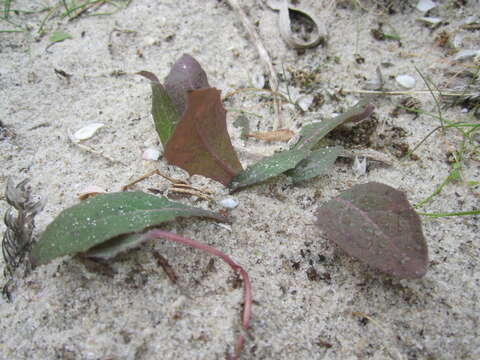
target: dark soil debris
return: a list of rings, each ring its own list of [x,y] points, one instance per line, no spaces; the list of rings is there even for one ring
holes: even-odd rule
[[[372,143],[372,137],[376,130],[379,121],[372,116],[368,119],[352,127],[346,126],[340,127],[331,132],[328,139],[334,140],[336,145],[341,145],[347,148],[362,146],[369,147]]]

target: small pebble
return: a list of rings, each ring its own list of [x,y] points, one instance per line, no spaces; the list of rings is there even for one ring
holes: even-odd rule
[[[229,197],[229,198],[222,199],[220,202],[220,205],[226,208],[233,209],[237,207],[238,205],[238,201],[233,198]]]
[[[159,159],[160,155],[160,151],[156,149],[152,148],[147,148],[149,149],[145,149],[142,155],[142,159],[145,160],[151,160],[155,161]]]

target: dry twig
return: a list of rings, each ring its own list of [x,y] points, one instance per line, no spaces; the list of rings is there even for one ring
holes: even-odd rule
[[[269,72],[269,79],[271,88],[274,92],[278,92],[279,86],[277,76],[275,71],[270,57],[266,49],[252,24],[245,13],[241,8],[237,0],[227,0],[231,7],[236,11],[249,34],[251,39],[255,45],[260,58]],[[274,95],[274,99],[275,123],[275,129],[279,129],[283,127],[283,122],[281,118],[279,100],[278,102],[278,97]]]
[[[157,169],[155,169],[145,174],[139,178],[122,187],[121,191],[126,191],[134,185],[154,175],[158,175],[164,178],[173,184],[169,191],[172,192],[182,193],[196,196],[205,200],[212,200],[208,195],[213,193],[206,189],[198,189],[186,183],[185,181],[176,179],[164,174]]]

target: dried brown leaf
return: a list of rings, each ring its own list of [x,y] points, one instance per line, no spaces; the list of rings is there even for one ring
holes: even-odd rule
[[[294,132],[288,129],[279,129],[279,130],[263,132],[255,132],[247,134],[245,135],[248,137],[256,138],[256,139],[269,142],[274,142],[278,141],[283,142],[288,142],[295,134]]]

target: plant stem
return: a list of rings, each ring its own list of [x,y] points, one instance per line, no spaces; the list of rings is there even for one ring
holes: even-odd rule
[[[229,256],[217,249],[188,238],[169,232],[157,229],[144,233],[142,241],[151,239],[160,238],[175,242],[181,243],[219,257],[230,266],[233,270],[238,272],[243,279],[244,287],[244,305],[242,319],[242,325],[245,330],[248,331],[250,318],[251,318],[252,306],[252,289],[250,280],[247,272],[239,265],[232,260]],[[235,348],[234,359],[238,358],[245,343],[245,338],[243,335],[239,335]]]

